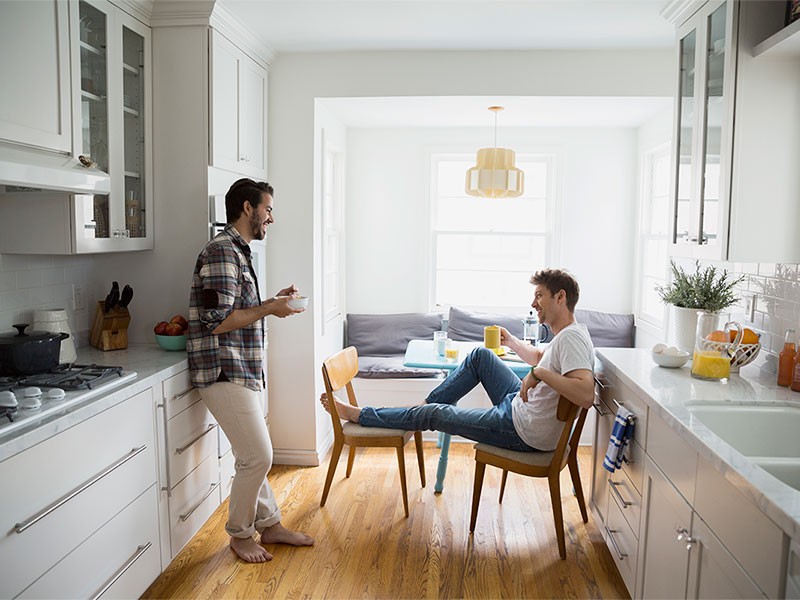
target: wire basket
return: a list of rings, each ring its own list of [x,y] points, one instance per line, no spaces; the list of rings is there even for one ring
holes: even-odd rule
[[[753,344],[740,344],[731,360],[730,372],[738,372],[741,367],[751,363],[757,356],[761,348],[760,342]],[[718,351],[727,353],[733,344],[726,342],[719,342],[703,340],[703,350],[714,351]]]

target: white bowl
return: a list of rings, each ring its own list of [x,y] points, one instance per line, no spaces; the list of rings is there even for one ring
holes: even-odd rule
[[[689,352],[682,352],[678,355],[673,355],[661,354],[653,352],[652,357],[655,363],[660,367],[673,368],[679,368],[686,364],[690,357]]]
[[[308,306],[309,298],[305,296],[297,296],[290,299],[287,304],[292,308],[296,310],[300,309],[304,309]]]

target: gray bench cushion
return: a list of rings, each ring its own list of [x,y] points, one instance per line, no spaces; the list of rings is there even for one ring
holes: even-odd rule
[[[590,310],[576,309],[575,313],[576,321],[586,326],[589,331],[594,347],[598,348],[605,347],[634,347],[635,343],[634,314],[624,314],[608,313]]]
[[[348,314],[346,332],[347,338],[345,346],[351,345],[356,347],[359,358],[369,356],[377,357],[384,356],[404,355],[409,341],[413,339],[432,339],[433,332],[441,329],[442,319],[441,315],[437,313],[405,313],[401,314]]]
[[[413,367],[408,367],[403,365],[403,356],[380,357],[374,356],[358,356],[358,363],[359,370],[357,376],[364,378],[380,379],[389,378],[430,378],[439,376],[443,371],[436,369],[429,369]]]
[[[521,339],[523,334],[522,316],[466,311],[451,305],[449,314],[448,329],[448,337],[457,341],[484,341],[484,326],[497,325],[504,327],[513,335]]]

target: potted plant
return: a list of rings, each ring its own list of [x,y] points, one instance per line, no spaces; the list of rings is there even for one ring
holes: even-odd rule
[[[699,260],[695,262],[695,271],[688,274],[671,259],[670,263],[672,276],[669,284],[656,288],[663,302],[672,306],[671,321],[676,344],[679,348],[691,352],[694,346],[694,341],[698,311],[718,313],[737,303],[738,297],[735,292],[735,287],[744,280],[744,276],[732,277],[726,269],[721,270],[712,265],[701,270]]]

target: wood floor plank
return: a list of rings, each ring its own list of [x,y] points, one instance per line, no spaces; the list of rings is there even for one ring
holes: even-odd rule
[[[593,519],[583,524],[567,469],[562,473],[561,488],[567,560],[559,559],[547,481],[509,474],[504,503],[497,504],[501,470],[487,467],[474,536],[468,533],[475,459],[472,444],[452,444],[444,493],[432,493],[439,452],[433,444],[425,444],[425,465],[430,485],[421,489],[413,443],[406,448],[409,518],[404,517],[395,449],[358,449],[351,478],[345,478],[347,452],[342,455],[325,507],[319,507],[328,462],[318,467],[274,466],[269,476],[287,527],[304,531],[316,539],[314,547],[266,546],[275,559],[260,565],[241,563],[230,550],[224,529],[228,502],[224,503],[143,595],[144,599],[195,598],[379,598],[628,598],[627,592]],[[579,459],[585,497],[589,495],[590,449],[580,448]]]

